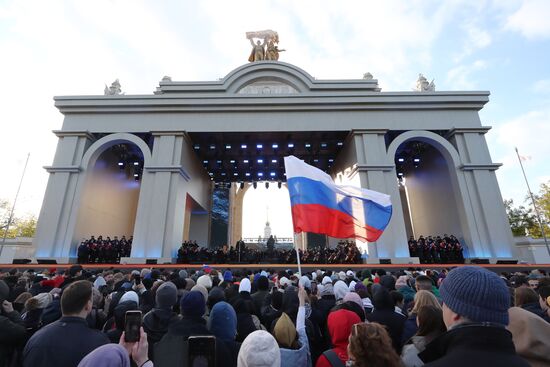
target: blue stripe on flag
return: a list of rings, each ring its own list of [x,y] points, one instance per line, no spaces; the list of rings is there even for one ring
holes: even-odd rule
[[[391,217],[392,211],[392,206],[385,207],[370,200],[353,197],[338,195],[323,183],[303,177],[291,177],[287,182],[292,206],[300,204],[316,204],[325,206],[331,209],[340,211],[350,216],[354,217],[352,207],[353,201],[362,202],[366,224],[377,229],[385,229]]]

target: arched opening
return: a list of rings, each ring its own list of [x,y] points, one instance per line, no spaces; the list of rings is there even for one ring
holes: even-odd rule
[[[442,237],[454,235],[460,240],[464,239],[460,218],[460,208],[464,207],[457,194],[457,180],[455,166],[451,154],[438,142],[425,138],[419,137],[406,140],[398,145],[394,155],[400,197],[407,236],[417,239],[421,236],[425,238],[431,237],[435,240],[438,236]]]
[[[275,247],[287,247],[293,244],[293,229],[289,195],[286,185],[280,185],[280,189],[277,182],[269,182],[266,188],[266,183],[262,182],[257,182],[255,190],[252,186],[244,193],[243,206],[242,235],[246,243],[253,244],[259,244],[261,248],[272,234],[276,240]],[[246,185],[252,185],[252,183],[246,183]]]
[[[133,235],[144,165],[144,155],[142,150],[135,144],[128,141],[114,141],[98,148],[90,157],[85,168],[85,181],[82,189],[75,236],[79,241],[100,236],[114,238],[124,236],[128,239]]]

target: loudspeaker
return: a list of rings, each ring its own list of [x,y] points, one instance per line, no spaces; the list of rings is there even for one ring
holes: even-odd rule
[[[146,259],[146,264],[157,264],[157,259]]]
[[[497,260],[496,264],[517,264],[518,262],[518,260]]]
[[[31,260],[29,259],[13,259],[12,264],[27,264],[31,263]]]
[[[37,259],[37,263],[40,264],[57,264],[57,261],[53,259]]]
[[[489,259],[471,259],[471,263],[476,264],[490,264]]]
[[[379,260],[380,264],[392,264],[391,259],[381,259]]]

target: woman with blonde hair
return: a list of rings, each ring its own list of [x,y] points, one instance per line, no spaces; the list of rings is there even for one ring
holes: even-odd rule
[[[398,367],[402,366],[400,358],[393,348],[391,338],[383,325],[374,322],[372,323],[360,323],[353,325],[349,339],[348,348],[348,357],[354,367]]]
[[[405,322],[401,341],[403,345],[408,342],[410,338],[414,336],[418,332],[417,317],[418,311],[425,306],[432,306],[436,308],[441,310],[441,306],[438,300],[435,295],[431,292],[426,290],[419,290],[414,297],[414,306],[410,312],[409,316]]]

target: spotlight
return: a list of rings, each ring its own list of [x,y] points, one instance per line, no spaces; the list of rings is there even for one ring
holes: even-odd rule
[[[335,160],[331,158],[329,159],[328,160],[329,163],[333,163],[334,161]]]
[[[213,173],[211,172],[207,173],[210,175],[208,176],[213,176]]]
[[[122,162],[118,162],[118,167],[121,169],[125,168],[124,167],[124,162],[120,161]]]
[[[403,172],[399,172],[398,175],[399,177],[403,177],[404,175],[404,173]]]
[[[272,159],[271,162],[272,163],[276,164],[277,162],[278,164],[278,160],[276,159]]]
[[[203,160],[203,164],[206,164],[204,165],[208,164],[209,161],[207,160]]]
[[[288,148],[292,148],[290,149],[294,148],[294,143],[288,143]]]
[[[399,159],[398,157],[398,162],[402,163],[406,160],[404,158],[400,157]]]
[[[321,149],[326,149],[328,146],[328,144],[326,143],[321,143],[320,145]]]
[[[247,149],[247,145],[245,144],[241,144],[241,149]]]
[[[273,177],[277,176],[276,175],[276,173],[274,172],[270,172],[270,176]]]
[[[199,144],[195,144],[194,147],[195,150],[199,150],[200,149],[200,145]]]
[[[231,160],[230,161],[231,164],[235,164],[237,162],[233,159]]]
[[[215,150],[216,148],[217,147],[213,144],[212,143],[209,147],[210,150]]]
[[[337,142],[337,146],[339,147],[343,146],[343,142]]]
[[[235,172],[234,171],[233,176],[238,176],[238,174],[239,173]]]
[[[259,177],[263,177],[263,172],[258,172],[257,175]]]
[[[231,145],[227,144],[225,146],[226,151],[227,150],[231,149]]]
[[[319,161],[319,159],[314,159],[314,161],[313,159],[314,163],[318,163]]]
[[[240,189],[243,190],[244,188],[244,182],[241,182],[240,185]]]
[[[246,159],[242,161],[244,162],[243,163],[247,164],[250,162],[248,161],[250,160]]]
[[[250,177],[251,174],[248,172],[246,172],[245,175],[246,177]]]
[[[278,149],[279,147],[277,143],[273,143],[272,146],[273,149]]]
[[[420,158],[414,158],[413,161],[415,163],[420,163]]]
[[[222,171],[221,176],[226,176],[226,174],[227,173],[223,172]]]
[[[310,149],[311,148],[311,144],[309,143],[305,143],[305,147],[306,149]]]
[[[253,188],[256,189],[257,187],[257,183],[255,180],[253,183]]]
[[[219,165],[223,164],[222,163],[222,160],[218,160],[215,162]]]
[[[269,189],[269,182],[266,181],[265,184],[266,189]]]
[[[136,177],[139,177],[139,175],[140,174],[136,173],[135,172],[134,177],[138,178]]]
[[[262,149],[263,148],[263,144],[256,144],[256,148],[258,149]]]
[[[280,190],[282,186],[282,182],[280,180],[277,185]]]
[[[257,159],[257,163],[261,164],[265,161],[263,159]]]
[[[135,166],[139,166],[139,163],[140,162],[136,161],[132,164]]]

